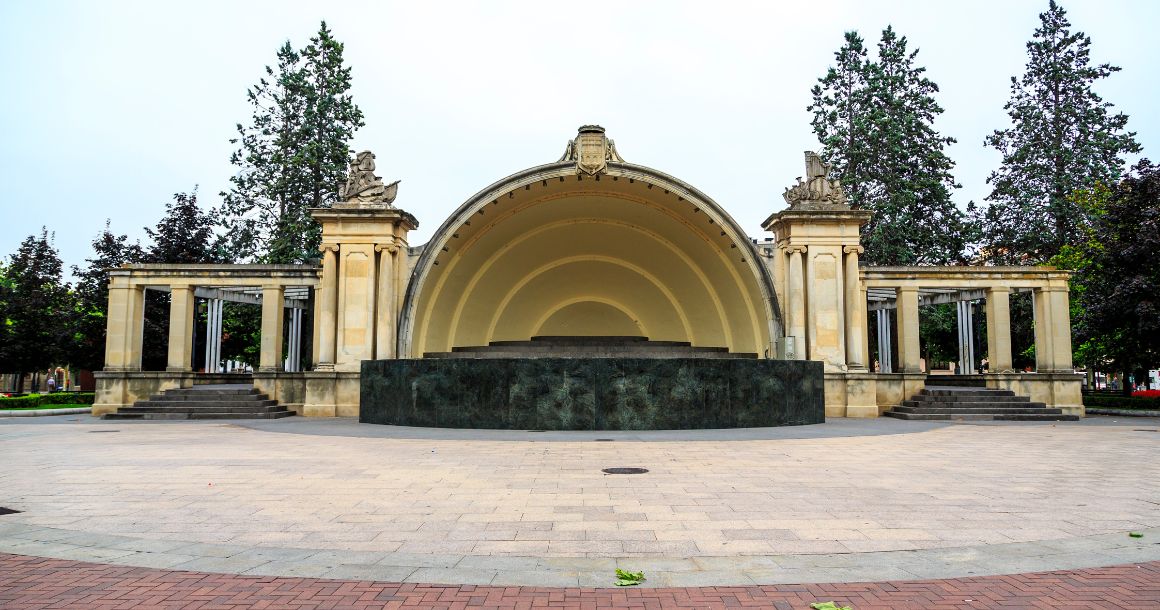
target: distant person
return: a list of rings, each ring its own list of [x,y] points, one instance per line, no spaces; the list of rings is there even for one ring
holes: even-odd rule
[[[980,369],[982,373],[987,373],[989,369],[989,362],[987,358],[982,358],[980,365]]]
[[[53,376],[49,376],[47,380],[47,388],[49,393],[55,392],[56,388],[56,381]]]

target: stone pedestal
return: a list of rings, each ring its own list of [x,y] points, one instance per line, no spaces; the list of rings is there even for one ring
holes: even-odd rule
[[[331,208],[310,210],[312,214],[323,226],[323,265],[320,294],[316,303],[318,371],[358,373],[361,361],[393,356],[395,352],[400,286],[405,286],[405,266],[398,262],[406,253],[408,232],[419,225],[412,215],[384,203],[344,203]],[[311,403],[308,389],[304,412],[308,415],[325,415],[333,409],[342,410],[327,401]],[[357,394],[352,402],[357,410]]]

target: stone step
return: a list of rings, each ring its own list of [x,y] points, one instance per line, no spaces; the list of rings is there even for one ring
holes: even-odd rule
[[[918,406],[905,404],[911,401],[904,401],[904,405],[892,408],[895,412],[921,414],[930,413],[996,414],[1033,414],[1037,413],[1058,414],[1063,412],[1058,409],[1049,409],[1042,403],[1025,403],[1019,406],[995,405],[984,405],[967,407],[963,406]]]
[[[281,410],[260,413],[199,412],[195,413],[185,413],[169,411],[161,412],[123,412],[104,414],[101,419],[118,420],[199,420],[222,419],[277,419],[295,415],[294,411]]]
[[[951,404],[960,404],[967,406],[978,403],[1019,404],[1026,404],[1031,401],[1028,397],[1008,396],[1001,395],[995,396],[948,397],[936,396],[916,395],[909,399],[910,402],[930,405]]]
[[[948,413],[921,414],[896,412],[897,411],[887,411],[882,415],[898,419],[922,421],[949,421],[953,420],[974,421],[1078,421],[1079,417],[1075,415],[1053,414],[1048,413],[1003,415],[999,414],[970,414]]]
[[[181,397],[196,396],[194,397],[211,396],[243,396],[258,395],[259,391],[255,388],[244,389],[212,389],[183,388],[166,390],[161,394],[165,396]]]
[[[490,351],[511,353],[516,352],[541,353],[548,352],[578,352],[640,353],[673,352],[728,352],[726,347],[695,347],[687,345],[658,345],[654,343],[639,345],[624,345],[620,344],[612,345],[586,344],[565,345],[555,344],[526,344],[475,346],[461,346],[453,347],[452,352],[483,352]]]
[[[165,400],[151,400],[145,401],[136,401],[135,406],[159,407],[164,408],[172,408],[188,406],[213,408],[226,407],[255,408],[260,408],[279,404],[276,400],[267,399],[257,400],[187,400],[183,401]]]
[[[982,396],[1015,396],[1014,392],[1010,390],[993,389],[985,388],[925,388],[920,391],[920,395],[931,396],[951,396],[955,397]]]
[[[276,419],[296,414],[278,405],[278,401],[272,399],[251,386],[234,384],[217,385],[167,390],[146,400],[136,402],[133,406],[119,409],[117,413],[104,414],[101,419],[187,420],[192,419]]]
[[[260,402],[269,400],[268,395],[264,394],[253,393],[251,394],[187,394],[179,395],[167,394],[151,395],[148,401],[159,402],[184,402],[188,401],[209,402],[242,402],[247,403]]]
[[[503,352],[489,351],[467,352],[426,352],[424,358],[450,359],[457,358],[517,359],[524,358],[528,359],[545,358],[635,358],[658,359],[678,359],[682,358],[697,359],[729,359],[733,358],[750,359],[758,358],[756,353],[737,353],[706,351],[698,352],[680,351],[676,352],[632,351],[611,353],[605,350],[598,352],[569,351],[531,352]]]
[[[986,378],[981,375],[928,375],[925,381],[926,387],[941,386],[973,387],[982,388],[986,388]]]
[[[261,406],[221,405],[216,404],[210,405],[185,404],[171,405],[158,405],[142,403],[137,403],[130,407],[121,408],[118,412],[183,412],[187,413],[206,412],[247,413],[260,413],[284,410],[276,401],[267,401],[271,404]]]

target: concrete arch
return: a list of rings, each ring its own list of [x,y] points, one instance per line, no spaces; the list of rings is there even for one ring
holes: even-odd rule
[[[411,275],[400,318],[398,346],[400,357],[421,357],[423,353],[511,338],[518,325],[505,325],[504,312],[519,305],[521,313],[537,321],[532,333],[568,300],[618,303],[630,311],[634,320],[666,338],[727,347],[732,351],[771,355],[773,342],[782,334],[781,315],[768,269],[761,263],[753,243],[720,206],[694,188],[658,171],[628,163],[608,163],[607,172],[593,176],[577,174],[575,163],[565,162],[532,168],[500,180],[470,198],[446,220],[426,246]],[[574,288],[560,278],[538,287],[532,300],[520,291],[563,265],[571,265],[575,280],[586,282],[592,294],[565,294]],[[634,271],[638,278],[633,285],[665,295],[646,304],[634,292],[626,277],[601,287],[596,280],[605,272],[601,265]],[[663,309],[682,311],[681,331],[664,330]]]

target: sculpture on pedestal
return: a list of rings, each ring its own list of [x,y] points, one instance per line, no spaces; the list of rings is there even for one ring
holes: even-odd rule
[[[389,206],[394,200],[397,194],[398,180],[388,185],[384,185],[382,179],[375,174],[375,156],[370,150],[358,152],[355,160],[351,162],[349,175],[345,184],[340,189],[340,199],[342,204],[384,204]]]
[[[825,162],[813,151],[805,151],[806,179],[798,178],[798,183],[792,187],[786,188],[783,197],[792,209],[848,209],[846,196],[839,181],[828,178],[832,166]]]

